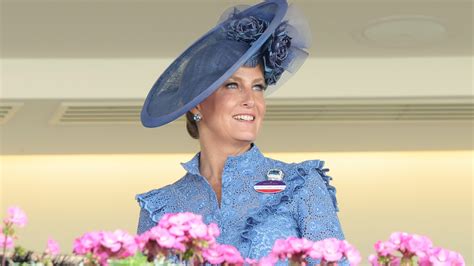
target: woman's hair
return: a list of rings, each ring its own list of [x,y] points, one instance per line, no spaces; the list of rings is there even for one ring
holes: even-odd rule
[[[196,122],[193,118],[193,116],[194,116],[192,112],[188,111],[186,114],[186,128],[189,135],[194,139],[199,139],[199,133],[198,128]]]

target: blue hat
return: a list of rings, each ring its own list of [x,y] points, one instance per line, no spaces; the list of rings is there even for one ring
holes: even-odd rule
[[[268,94],[277,88],[277,83],[285,72],[294,73],[308,56],[306,51],[309,47],[309,29],[300,15],[289,12],[287,0],[268,0],[262,3],[249,7],[235,7],[224,13],[217,25],[193,44],[174,61],[157,80],[151,89],[146,99],[141,112],[141,121],[145,127],[157,127],[173,121],[193,108],[208,97],[228,79],[242,66],[249,66],[253,67],[259,64],[263,66],[265,80],[268,86],[265,93]]]

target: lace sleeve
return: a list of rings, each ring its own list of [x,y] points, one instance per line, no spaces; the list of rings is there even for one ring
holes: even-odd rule
[[[337,207],[335,193],[335,188],[329,184],[331,177],[324,175],[329,169],[322,169],[324,161],[308,161],[308,163],[302,167],[298,168],[298,172],[303,178],[305,182],[295,193],[297,216],[297,224],[302,237],[315,241],[330,238],[344,239],[344,235],[338,218],[336,213]]]
[[[141,208],[139,218],[137,230],[137,234],[141,234],[147,231],[156,225],[156,222],[153,221],[150,216],[149,212],[143,208]]]
[[[139,235],[140,234],[150,229],[156,225],[161,217],[164,213],[167,202],[167,198],[166,187],[159,189],[153,190],[136,196],[136,199],[139,204],[141,209],[139,219],[137,231]]]

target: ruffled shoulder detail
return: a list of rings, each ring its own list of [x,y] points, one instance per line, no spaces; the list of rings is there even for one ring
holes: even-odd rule
[[[251,231],[256,225],[266,220],[269,215],[276,213],[281,205],[292,200],[297,191],[303,188],[308,178],[316,178],[320,177],[322,181],[326,185],[327,189],[331,196],[335,210],[338,212],[335,187],[331,186],[328,182],[333,178],[325,174],[330,170],[324,167],[324,161],[318,160],[309,160],[299,163],[287,164],[280,162],[274,167],[277,168],[287,169],[287,175],[284,180],[287,186],[285,190],[270,197],[268,199],[261,207],[252,212],[246,220],[245,227],[240,236],[245,240],[251,240]],[[310,173],[317,173],[318,176],[316,176]]]
[[[329,183],[333,178],[330,176],[326,175],[326,173],[330,171],[328,168],[322,168],[323,164],[324,166],[324,161],[321,161],[322,163],[321,167],[316,169],[320,175],[327,188],[332,200],[335,211],[338,212],[339,210],[336,195],[336,188],[330,184]]]
[[[169,194],[168,190],[169,186],[164,187],[159,189],[155,189],[141,194],[136,195],[135,199],[137,200],[141,208],[147,211],[150,217],[154,222],[158,223],[159,220],[164,212],[165,205],[167,206],[169,198]]]
[[[302,163],[301,162],[302,167],[306,170],[305,173],[301,173],[305,176],[311,173],[311,171],[315,171],[317,172],[324,183],[331,197],[335,211],[338,212],[339,210],[336,195],[336,188],[330,184],[330,182],[333,178],[325,173],[331,171],[327,168],[323,168],[325,163],[323,160],[310,160]]]

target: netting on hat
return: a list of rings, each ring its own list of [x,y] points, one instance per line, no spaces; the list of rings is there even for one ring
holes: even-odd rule
[[[234,12],[232,17],[255,17],[266,21],[268,28],[253,44],[232,40],[228,35],[229,23],[233,20],[229,18],[222,21],[213,29],[193,44],[170,65],[155,83],[149,93],[142,110],[142,123],[148,127],[155,127],[171,122],[191,109],[201,102],[224,83],[241,65],[256,65],[262,60],[257,55],[261,52],[260,49],[277,25],[286,10],[282,10],[281,4],[285,1],[276,0],[266,2],[250,8]]]
[[[265,92],[265,95],[268,96],[279,88],[289,79],[294,75],[303,64],[309,56],[308,50],[311,46],[312,36],[308,22],[303,13],[296,5],[290,5],[286,14],[282,21],[288,21],[288,28],[287,26],[288,35],[292,37],[290,51],[290,55],[285,62],[284,71],[276,84],[269,86]]]
[[[260,49],[259,54],[254,56],[261,56],[260,61],[264,61],[264,65],[267,70],[265,74],[268,86],[265,95],[269,95],[284,84],[302,65],[309,55],[307,52],[311,45],[311,34],[308,22],[301,10],[294,5],[290,5],[286,14],[277,28],[266,42]],[[240,5],[228,9],[220,17],[219,22],[238,18],[242,11],[246,10],[250,6]],[[272,64],[266,62],[269,57],[269,53],[273,53],[273,57],[279,58]],[[287,41],[290,43],[285,46],[283,41]],[[280,69],[275,70],[276,67]]]

